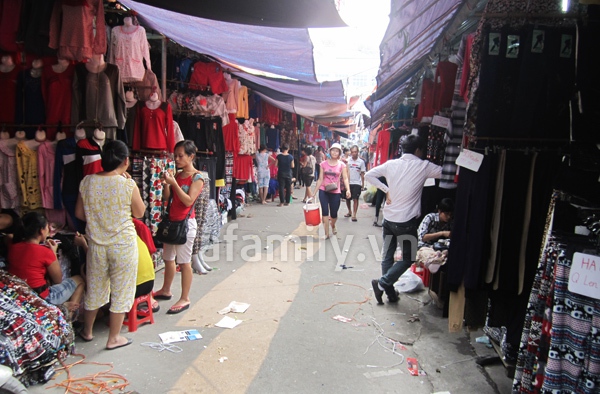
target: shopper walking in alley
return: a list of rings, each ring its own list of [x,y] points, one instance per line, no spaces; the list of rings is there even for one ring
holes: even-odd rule
[[[368,182],[386,193],[386,207],[384,211],[384,219],[382,227],[383,247],[382,275],[379,279],[375,279],[371,282],[376,300],[379,304],[383,304],[382,296],[385,291],[389,302],[397,302],[399,298],[394,289],[394,284],[403,273],[412,265],[417,246],[417,231],[420,221],[421,197],[424,184],[427,178],[441,178],[441,167],[422,159],[426,148],[425,143],[419,136],[409,135],[402,143],[403,154],[398,160],[389,160],[385,163],[372,169],[365,174]],[[402,243],[402,260],[394,262],[394,255],[399,239]],[[378,178],[383,176],[387,179],[388,186],[382,183]]]
[[[305,203],[308,199],[312,197],[311,188],[310,188],[314,179],[316,160],[312,153],[312,148],[306,146],[304,149],[306,159],[301,164],[301,176],[303,180],[305,187],[305,194],[302,202]]]
[[[292,170],[294,167],[294,157],[288,153],[289,147],[285,144],[281,146],[281,153],[277,156],[276,163],[278,170],[277,178],[279,185],[279,194],[280,200],[279,207],[289,205],[292,194]]]
[[[270,171],[269,167],[275,163],[275,159],[272,158],[271,154],[267,151],[267,147],[265,145],[261,145],[259,151],[256,155],[258,185],[259,191],[258,191],[261,204],[265,204],[268,202],[266,200],[268,192],[270,177]]]
[[[318,189],[318,198],[321,206],[322,220],[325,235],[324,239],[329,239],[329,225],[331,225],[331,230],[334,235],[337,234],[336,223],[341,200],[341,193],[340,182],[343,181],[346,189],[346,198],[350,198],[350,192],[347,172],[345,169],[345,165],[340,159],[342,152],[341,144],[335,143],[329,149],[330,158],[321,163],[321,172],[315,188],[315,193]]]
[[[359,157],[359,153],[358,146],[354,145],[350,150],[350,156],[347,160],[347,169],[350,187],[350,198],[346,200],[348,211],[351,215],[353,223],[357,221],[357,213],[359,202],[359,198],[364,187],[364,177],[366,170],[365,162]],[[351,208],[351,202],[353,205]]]

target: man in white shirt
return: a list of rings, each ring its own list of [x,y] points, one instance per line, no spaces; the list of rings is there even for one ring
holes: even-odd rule
[[[382,274],[381,278],[372,280],[373,291],[378,304],[383,304],[383,292],[387,295],[389,302],[393,303],[399,300],[393,285],[398,279],[414,262],[417,249],[417,231],[419,224],[422,191],[425,181],[429,178],[440,178],[443,168],[423,159],[426,147],[425,142],[419,137],[415,135],[409,135],[402,143],[403,154],[398,160],[390,160],[383,164],[372,169],[366,173],[366,179],[374,186],[386,193],[386,202],[382,232],[383,236],[383,249]],[[402,241],[402,260],[394,263],[394,255],[398,241]],[[378,178],[384,176],[387,180],[388,186],[382,183]]]
[[[359,156],[358,146],[354,145],[350,150],[350,156],[347,160],[347,169],[349,177],[349,182],[351,198],[346,200],[348,211],[346,217],[351,216],[353,223],[357,221],[356,215],[357,213],[359,202],[359,198],[364,187],[364,177],[366,170],[365,162]],[[351,199],[353,203],[353,206],[351,210]]]

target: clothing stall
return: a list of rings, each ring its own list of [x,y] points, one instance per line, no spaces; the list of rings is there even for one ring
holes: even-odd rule
[[[398,155],[394,135],[402,130],[418,134],[427,140],[426,158],[443,167],[442,177],[423,191],[422,212],[432,212],[434,203],[449,195],[455,200],[454,220],[447,263],[432,277],[430,288],[437,302],[445,308],[449,331],[483,328],[514,381],[513,392],[597,392],[599,386],[597,361],[600,305],[594,266],[599,261],[600,159],[597,110],[598,96],[590,93],[600,87],[597,77],[589,73],[600,65],[592,55],[591,43],[598,34],[599,5],[592,1],[569,2],[568,9],[561,9],[561,2],[545,1],[530,4],[500,0],[490,0],[477,15],[478,22],[428,59],[436,59],[434,68],[428,61],[395,100],[394,109],[382,120],[376,143],[376,165]],[[467,156],[478,164],[474,167],[464,161]]]

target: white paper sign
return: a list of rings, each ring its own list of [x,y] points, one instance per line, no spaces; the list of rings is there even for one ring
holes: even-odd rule
[[[172,331],[158,334],[163,344],[165,344],[177,342],[188,341],[202,339],[202,337],[198,330],[186,330],[182,331]]]
[[[435,178],[427,178],[424,184],[424,187],[435,186]]]
[[[450,118],[442,117],[443,116],[434,115],[431,124],[435,126],[441,127],[446,129],[450,129],[451,123],[451,122]]]
[[[596,299],[600,299],[600,256],[581,253],[574,253],[569,278],[568,287],[569,291]]]
[[[456,165],[469,169],[475,172],[478,172],[484,157],[484,155],[470,150],[464,149],[459,155],[456,161]]]
[[[226,328],[231,329],[242,323],[242,320],[233,319],[233,318],[226,316],[219,321],[219,322],[214,325],[217,327]]]

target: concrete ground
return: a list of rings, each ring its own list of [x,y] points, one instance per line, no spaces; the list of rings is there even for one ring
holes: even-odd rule
[[[358,210],[358,223],[344,217],[345,207],[340,208],[337,237],[319,242],[318,229],[305,227],[301,200],[295,200],[288,207],[250,203],[238,218],[224,226],[221,235],[222,240],[206,257],[215,269],[207,275],[194,275],[191,297],[193,307],[180,315],[166,315],[166,310],[174,301],[160,301],[161,309],[155,316],[155,324],[143,326],[131,334],[123,327],[123,334],[135,340],[132,345],[113,351],[104,350],[108,328],[103,321],[98,321],[95,328],[95,340],[88,343],[76,339],[76,352],[85,355],[85,363],[69,367],[72,382],[112,368],[108,386],[120,383],[118,374],[127,379],[128,385],[120,392],[153,393],[429,393],[510,393],[511,382],[500,362],[483,368],[476,363],[478,356],[495,355],[494,351],[475,341],[483,332],[448,333],[448,322],[426,291],[402,295],[399,304],[376,305],[369,282],[380,275],[380,228],[372,227],[374,208],[365,205]],[[178,348],[158,350],[159,333],[197,328],[203,339],[177,343]],[[214,326],[223,316],[217,313],[232,301],[250,303],[246,313],[227,315],[243,322],[231,330]],[[67,373],[60,369],[48,384],[31,387],[29,393],[65,393]],[[407,366],[407,358],[417,359],[421,376],[411,376]],[[161,287],[163,273],[158,271],[154,289]],[[178,275],[175,280],[174,295],[179,295],[180,284]],[[70,356],[66,363],[74,363],[82,357]],[[351,319],[346,322],[335,320],[339,316]]]

